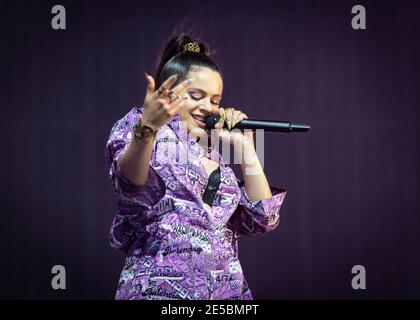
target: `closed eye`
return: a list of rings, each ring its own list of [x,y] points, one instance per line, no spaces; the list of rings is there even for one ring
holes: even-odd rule
[[[200,94],[194,93],[189,93],[190,96],[193,100],[198,101],[204,98],[204,96]],[[211,101],[212,104],[219,105],[220,103],[220,101]]]
[[[194,95],[190,95],[192,99],[193,99],[197,101],[203,98],[200,96]]]

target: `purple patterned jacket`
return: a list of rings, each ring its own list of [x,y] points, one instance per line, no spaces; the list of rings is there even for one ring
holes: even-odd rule
[[[261,235],[276,228],[279,223],[279,212],[286,193],[286,189],[271,187],[272,198],[259,201],[251,201],[246,194],[244,186],[237,180],[232,170],[216,150],[207,151],[192,139],[185,138],[178,115],[159,130],[155,141],[147,182],[141,186],[134,185],[125,178],[117,162],[118,158],[122,155],[133,136],[131,130],[140,117],[142,109],[135,106],[129,113],[115,123],[106,144],[105,155],[109,169],[109,173],[118,201],[118,211],[113,220],[110,232],[110,246],[126,251],[127,255],[117,288],[116,299],[253,299],[246,282],[238,257],[238,235]],[[219,160],[220,168],[221,182],[211,209],[205,207],[202,197],[208,181],[207,174],[200,160],[200,155]]]

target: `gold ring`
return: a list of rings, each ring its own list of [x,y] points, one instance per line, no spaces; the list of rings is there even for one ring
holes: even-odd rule
[[[175,92],[172,91],[169,91],[168,96],[172,102],[174,100],[179,97],[173,93]]]
[[[159,87],[158,93],[161,95],[163,95],[166,90],[165,88],[161,87],[160,89]]]

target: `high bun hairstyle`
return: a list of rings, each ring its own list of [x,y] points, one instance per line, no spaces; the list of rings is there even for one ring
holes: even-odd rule
[[[176,85],[187,78],[188,73],[193,65],[196,66],[209,68],[220,73],[218,66],[215,63],[209,56],[209,50],[207,46],[201,42],[195,40],[185,33],[182,33],[178,36],[170,39],[163,51],[160,57],[160,60],[155,77],[156,82],[155,87],[159,88],[162,83],[172,75],[177,74],[178,76],[175,86]],[[195,48],[195,51],[190,51],[191,47]]]

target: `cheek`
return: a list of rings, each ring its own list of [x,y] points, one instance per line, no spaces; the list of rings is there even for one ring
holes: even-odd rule
[[[178,113],[182,121],[186,121],[190,122],[191,118],[190,115],[189,108],[187,106],[183,106],[179,109]]]
[[[183,103],[183,106],[179,109],[179,113],[181,117],[185,118],[186,117],[190,114],[197,108],[197,105],[194,100],[188,99]]]

